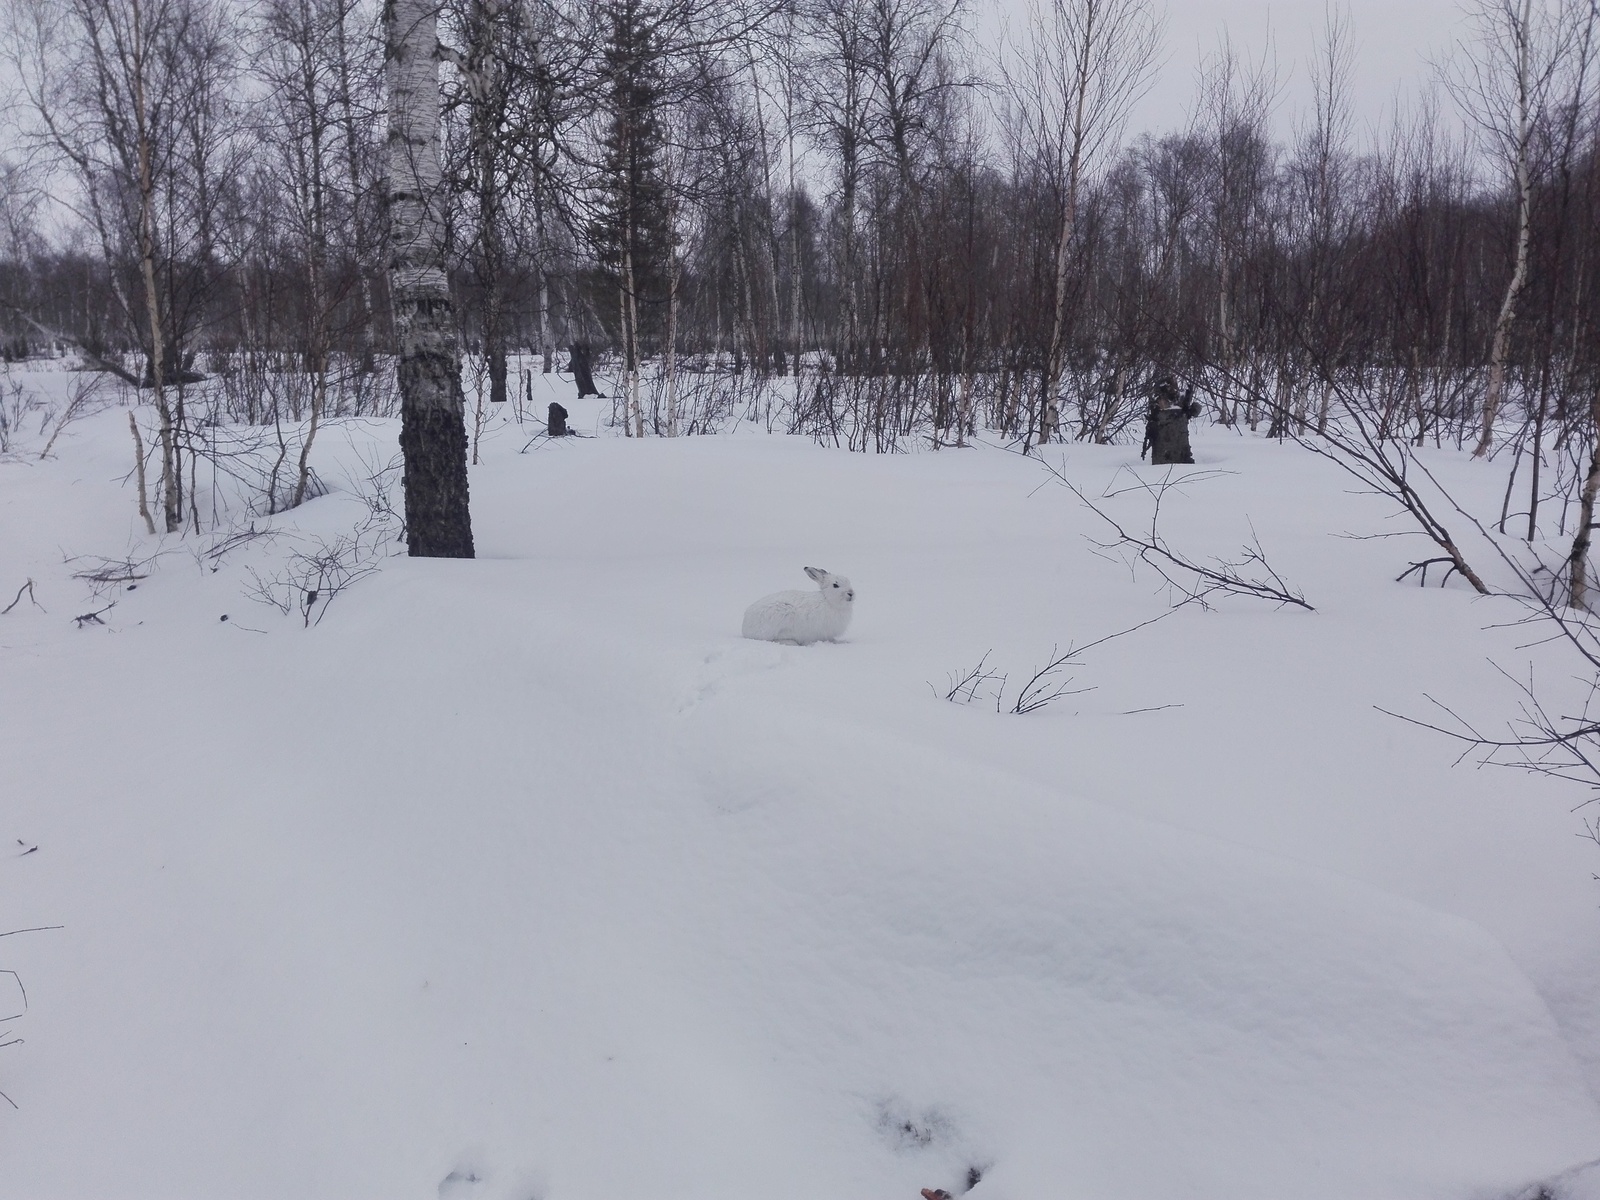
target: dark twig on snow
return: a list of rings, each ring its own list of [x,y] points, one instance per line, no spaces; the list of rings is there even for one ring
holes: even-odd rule
[[[1060,680],[1053,677],[1070,665],[1078,665],[1081,656],[1088,651],[1116,639],[1133,633],[1168,617],[1187,601],[1181,601],[1178,605],[1133,626],[1109,634],[1081,646],[1072,646],[1064,653],[1057,654],[1057,648],[1053,646],[1051,659],[1035,673],[1021,690],[1009,711],[1017,716],[1035,711],[1064,696],[1084,693],[1093,688],[1069,689],[1073,679]]]
[[[28,996],[19,974],[12,970],[0,969],[0,975],[8,975],[13,979],[22,1002],[22,1007],[18,1012],[0,1016],[0,1024],[17,1019],[26,1014],[28,1007]],[[0,938],[25,933],[49,931],[61,929],[65,926],[36,927],[0,932]],[[24,1041],[20,1037],[0,1035],[0,1049],[20,1044]],[[3,1099],[15,1109],[18,1107],[8,1094],[0,1091],[0,1099]]]
[[[1063,696],[1080,694],[1094,689],[1091,688],[1070,688],[1074,677],[1058,678],[1059,672],[1073,664],[1081,651],[1071,648],[1064,654],[1057,654],[1058,647],[1053,647],[1051,659],[1037,670],[1021,688],[1009,710],[1013,715],[1025,715],[1043,708]]]
[[[944,699],[953,703],[970,703],[976,700],[978,689],[998,678],[1003,693],[1006,677],[986,666],[991,651],[986,651],[974,667],[950,673],[947,677],[947,688],[943,695]]]
[[[38,602],[34,593],[34,581],[30,577],[18,590],[12,602],[4,609],[0,611],[0,615],[8,615],[19,603],[24,594],[28,596],[32,604],[41,611],[45,611]]]
[[[26,990],[17,972],[10,970],[0,970],[0,975],[7,975],[12,978],[22,999],[22,1007],[17,1013],[0,1016],[0,1024],[19,1018],[27,1013],[28,1003]],[[21,1037],[0,1035],[0,1049],[22,1044],[23,1040]],[[15,1109],[19,1108],[9,1095],[0,1090],[0,1099],[3,1099]]]
[[[100,556],[77,556],[66,559],[69,564],[87,564],[72,574],[71,578],[88,583],[96,596],[107,590],[126,584],[135,584],[149,577],[153,566],[162,553],[158,553],[144,559],[135,559],[131,557],[111,558]]]
[[[277,535],[276,530],[258,528],[252,521],[248,528],[231,532],[217,541],[200,555],[204,560],[216,563],[229,553],[261,538],[271,539]]]
[[[1444,564],[1446,568],[1438,586],[1443,589],[1452,574],[1459,573],[1459,567],[1455,559],[1448,556],[1439,556],[1412,563],[1396,577],[1395,582],[1401,582],[1414,573],[1419,573],[1419,587],[1426,587],[1428,568],[1433,565]]]
[[[79,629],[84,628],[90,624],[106,625],[101,616],[117,605],[115,600],[98,610],[79,615],[73,618]]]
[[[943,698],[954,703],[968,704],[977,699],[979,689],[997,680],[999,685],[993,693],[997,711],[1020,715],[1036,711],[1065,696],[1086,693],[1094,688],[1071,688],[1073,677],[1060,678],[1060,673],[1068,667],[1080,665],[1081,656],[1090,650],[1137,631],[1166,618],[1179,609],[1184,601],[1158,615],[1080,646],[1072,645],[1063,653],[1055,646],[1048,661],[1034,672],[1018,693],[1009,708],[1003,704],[1008,676],[988,666],[988,659],[992,651],[986,651],[974,667],[949,673]]]

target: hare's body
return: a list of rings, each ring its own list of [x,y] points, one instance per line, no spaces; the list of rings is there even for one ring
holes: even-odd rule
[[[835,641],[847,631],[852,616],[854,592],[849,580],[816,568],[806,567],[805,571],[819,586],[817,591],[790,590],[769,595],[753,603],[744,614],[742,634],[745,638],[806,645],[821,641]]]

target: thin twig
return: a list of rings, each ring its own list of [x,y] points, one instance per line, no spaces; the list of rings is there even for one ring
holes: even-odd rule
[[[41,612],[46,611],[38,602],[34,593],[34,581],[29,577],[24,584],[18,590],[12,602],[4,609],[0,611],[0,615],[8,615],[19,603],[24,593],[26,593],[34,607],[39,608]]]
[[[1237,564],[1215,559],[1210,567],[1193,561],[1174,551],[1158,533],[1159,511],[1166,492],[1177,481],[1167,480],[1156,487],[1144,482],[1142,489],[1152,496],[1153,504],[1148,534],[1134,534],[1092,500],[1058,468],[1046,462],[1046,468],[1056,480],[1073,493],[1085,507],[1109,525],[1116,534],[1118,541],[1100,548],[1131,547],[1137,559],[1151,565],[1168,584],[1186,594],[1186,599],[1203,603],[1207,596],[1218,592],[1260,598],[1279,605],[1294,605],[1309,611],[1316,611],[1300,592],[1290,588],[1268,562],[1252,526],[1252,541],[1243,548],[1243,560]],[[1245,566],[1253,566],[1265,573],[1265,578],[1253,578],[1241,572]],[[1193,577],[1186,582],[1173,577],[1172,570]]]
[[[116,600],[98,610],[79,615],[73,618],[79,629],[83,628],[92,623],[102,625],[106,624],[102,619],[102,614],[109,611],[116,606]]]

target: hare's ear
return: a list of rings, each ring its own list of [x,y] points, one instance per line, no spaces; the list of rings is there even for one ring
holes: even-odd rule
[[[804,568],[806,575],[815,582],[821,584],[826,578],[828,573],[822,569],[808,566]]]

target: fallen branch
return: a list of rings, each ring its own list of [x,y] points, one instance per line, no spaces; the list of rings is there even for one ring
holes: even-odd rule
[[[150,576],[153,565],[161,555],[157,554],[144,559],[128,557],[117,559],[100,556],[75,556],[64,560],[69,564],[86,564],[69,577],[89,584],[93,595],[98,597],[107,591],[127,585],[131,588]]]
[[[32,604],[41,611],[45,611],[38,602],[34,594],[34,581],[29,577],[24,584],[18,590],[12,602],[4,609],[0,611],[0,615],[8,615],[17,605],[26,592]]]
[[[106,623],[101,619],[103,613],[107,612],[116,605],[116,600],[101,609],[79,615],[73,618],[79,629],[84,628],[89,624],[105,625]]]
[[[114,564],[108,563],[100,568],[74,573],[72,578],[98,585],[107,585],[141,581],[149,577],[147,572],[137,571],[137,565],[129,563]]]

